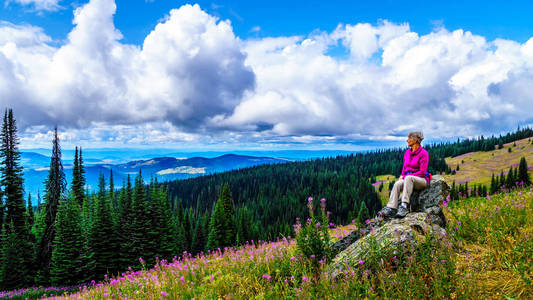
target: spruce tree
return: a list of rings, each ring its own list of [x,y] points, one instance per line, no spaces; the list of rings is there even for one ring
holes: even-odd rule
[[[221,198],[219,198],[216,203],[213,211],[209,225],[209,230],[208,239],[206,247],[207,250],[215,250],[218,248],[222,249],[225,245],[224,243],[226,238],[225,234],[227,221],[223,203]]]
[[[151,198],[153,210],[152,219],[152,227],[155,233],[154,238],[156,242],[154,251],[156,256],[162,259],[170,260],[173,256],[177,254],[177,250],[176,229],[170,209],[170,205],[168,199],[168,194],[164,188],[158,186],[156,181],[152,188],[151,193],[152,193]]]
[[[79,282],[87,282],[94,279],[95,271],[95,267],[94,252],[91,246],[91,234],[94,222],[94,213],[93,204],[87,191],[84,194],[81,212],[80,223],[81,230],[83,238],[83,242],[81,251],[80,256],[80,260],[82,264],[79,274]]]
[[[370,216],[369,212],[365,203],[365,201],[361,201],[358,217],[360,223],[364,224],[365,221],[370,218]]]
[[[134,219],[132,207],[132,188],[130,175],[128,173],[127,179],[127,183],[123,184],[123,188],[121,191],[119,199],[119,208],[118,229],[120,245],[121,248],[120,253],[121,253],[119,261],[119,270],[125,270],[134,263],[135,263],[137,258],[136,254],[132,252],[131,245],[133,237],[134,228],[132,227]]]
[[[132,216],[133,218],[130,245],[129,245],[132,254],[137,256],[137,258],[141,257],[144,259],[153,257],[154,253],[149,252],[147,247],[149,243],[148,234],[151,226],[150,222],[148,202],[141,170],[139,170],[139,173],[136,178],[133,191],[132,208]]]
[[[0,250],[0,284],[3,288],[8,289],[17,288],[33,284],[33,245],[25,203],[23,196],[23,179],[22,175],[23,171],[20,161],[20,153],[18,149],[19,140],[18,140],[16,123],[11,108],[5,112],[1,134],[0,157],[0,172],[1,176],[0,183],[3,191],[2,195],[4,206],[2,209],[3,213],[2,232],[3,241]],[[11,268],[15,267],[21,270],[15,271]]]
[[[39,266],[38,282],[42,284],[48,284],[50,276],[50,265],[53,249],[53,242],[55,238],[55,225],[58,207],[60,199],[64,194],[66,189],[66,181],[61,158],[61,152],[57,127],[55,127],[54,132],[53,148],[49,172],[45,184],[45,189],[44,226],[44,230],[43,235],[40,239],[40,243],[38,247],[38,268]]]
[[[531,184],[531,181],[528,172],[528,165],[526,160],[525,157],[521,157],[518,172],[518,176],[517,181],[522,182],[527,185]]]
[[[227,183],[223,186],[220,197],[223,205],[226,218],[224,246],[229,246],[234,245],[235,241],[236,233],[236,227],[234,218],[235,210],[231,193],[230,189]]]
[[[105,188],[106,185],[104,175],[100,172],[99,181],[99,189],[96,199],[96,207],[93,226],[90,234],[89,245],[94,254],[95,268],[94,273],[97,279],[102,279],[104,274],[112,274],[116,271],[119,252],[118,239],[113,221],[113,217],[111,211],[111,206],[108,195]]]
[[[58,208],[56,219],[56,232],[50,268],[51,283],[55,285],[71,285],[76,284],[79,280],[79,275],[82,265],[82,259],[83,243],[82,230],[80,220],[81,215],[79,205],[73,194],[68,197],[62,198]]]

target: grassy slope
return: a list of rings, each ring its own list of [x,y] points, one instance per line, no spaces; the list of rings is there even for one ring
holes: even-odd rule
[[[463,183],[467,181],[470,183],[479,183],[489,185],[491,180],[491,174],[499,175],[503,170],[506,175],[510,166],[517,167],[521,157],[525,157],[529,167],[529,173],[533,175],[533,144],[526,139],[516,141],[516,147],[513,147],[513,143],[504,144],[504,148],[487,152],[473,152],[450,158],[445,159],[450,168],[455,169],[459,164],[459,171],[454,175],[445,175],[446,180],[450,182],[454,180],[458,183]],[[508,152],[510,147],[513,152]]]

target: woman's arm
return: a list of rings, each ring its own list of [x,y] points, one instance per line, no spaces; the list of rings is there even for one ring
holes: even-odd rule
[[[407,150],[404,154],[403,162],[402,171],[400,178],[403,179],[404,179],[405,175],[405,170],[407,162],[407,158],[408,152],[410,150]]]

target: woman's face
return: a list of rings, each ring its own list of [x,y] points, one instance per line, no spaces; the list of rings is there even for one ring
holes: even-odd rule
[[[416,139],[412,137],[408,137],[407,140],[408,146],[411,147],[418,142],[417,141]]]

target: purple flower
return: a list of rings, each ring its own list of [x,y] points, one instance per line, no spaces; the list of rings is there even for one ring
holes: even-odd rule
[[[315,259],[316,256],[313,254],[309,257],[312,259]]]
[[[308,199],[308,204],[312,204],[313,199],[314,198],[310,197]]]
[[[166,292],[162,291],[161,292],[161,296],[167,296],[168,294]]]
[[[360,260],[358,264],[361,265],[362,265],[366,262],[364,260]]]
[[[307,282],[309,280],[308,277],[304,276],[303,278],[302,276],[302,281],[305,282]]]
[[[270,280],[271,278],[272,277],[266,274],[263,274],[262,277],[263,279]]]
[[[316,225],[316,227],[320,227],[321,226],[320,222],[317,222]]]
[[[366,224],[369,224],[370,222],[369,218],[368,220],[367,218],[365,221]]]

